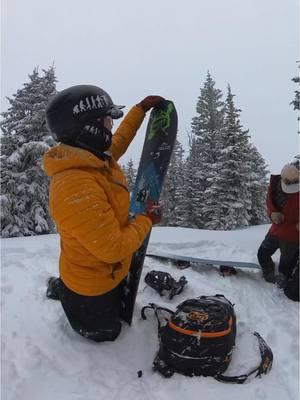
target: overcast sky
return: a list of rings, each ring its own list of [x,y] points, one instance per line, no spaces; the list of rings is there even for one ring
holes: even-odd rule
[[[283,165],[292,159],[298,152],[297,115],[289,103],[293,100],[296,86],[290,79],[298,73],[296,62],[299,58],[299,11],[298,0],[140,0],[80,0],[1,0],[2,57],[1,96],[3,112],[7,107],[5,96],[9,97],[19,89],[36,66],[47,68],[54,63],[58,80],[58,90],[77,84],[93,84],[101,87],[110,93],[115,103],[127,105],[126,110],[149,94],[159,94],[174,101],[179,115],[179,139],[185,147],[192,117],[196,116],[195,107],[208,70],[216,82],[216,86],[226,94],[226,86],[230,83],[238,107],[242,109],[241,120],[244,127],[250,129],[251,139],[266,161],[272,173],[279,173]],[[140,155],[146,122],[122,162],[127,162],[131,156],[137,162]]]

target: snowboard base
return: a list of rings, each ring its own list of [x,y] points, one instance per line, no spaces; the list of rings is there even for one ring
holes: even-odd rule
[[[168,260],[173,262],[181,269],[187,268],[193,265],[197,267],[204,266],[216,266],[220,268],[220,273],[224,276],[228,275],[232,275],[236,273],[236,269],[254,269],[259,270],[262,268],[256,263],[227,260],[221,260],[207,259],[195,257],[182,256],[176,254],[157,251],[147,253],[147,256],[157,258],[163,260]]]

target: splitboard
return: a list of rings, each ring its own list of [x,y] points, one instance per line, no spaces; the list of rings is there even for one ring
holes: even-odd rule
[[[131,200],[130,213],[132,216],[144,213],[149,204],[158,203],[172,153],[176,138],[177,130],[177,113],[173,101],[165,100],[151,111],[147,127],[145,139],[141,158],[133,191]],[[121,312],[121,318],[129,324],[131,324],[133,315],[136,297],[150,235],[150,232],[142,245],[134,254],[131,263],[128,276],[124,285],[123,296],[123,306]]]
[[[169,260],[175,262],[179,268],[186,268],[192,265],[199,266],[203,265],[204,266],[220,266],[220,271],[226,275],[226,271],[230,274],[234,273],[235,268],[240,269],[261,269],[261,267],[257,264],[249,262],[236,261],[226,260],[218,260],[201,258],[195,257],[183,256],[172,253],[163,252],[157,251],[153,251],[146,254],[149,257],[154,257],[160,259]]]

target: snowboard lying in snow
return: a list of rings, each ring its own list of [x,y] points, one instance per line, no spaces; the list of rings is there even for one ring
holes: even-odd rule
[[[251,269],[261,269],[261,267],[257,264],[249,262],[236,261],[224,260],[219,260],[200,258],[196,257],[182,256],[177,254],[158,251],[149,251],[147,254],[148,257],[153,257],[164,260],[168,260],[172,261],[180,268],[186,268],[192,265],[196,267],[199,266],[216,266],[220,267],[220,272],[225,274],[235,274],[235,268],[240,269],[248,268]]]

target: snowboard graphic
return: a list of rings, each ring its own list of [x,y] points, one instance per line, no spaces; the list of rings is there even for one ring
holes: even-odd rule
[[[224,272],[226,275],[226,267],[228,274],[233,273],[235,268],[239,269],[240,268],[260,269],[261,267],[255,263],[238,261],[222,260],[204,259],[196,257],[181,256],[173,253],[168,253],[157,251],[147,253],[147,256],[151,257],[155,257],[161,259],[173,261],[180,267],[188,267],[195,264],[195,267],[200,267],[201,265],[220,266],[220,272]]]
[[[146,131],[146,135],[131,201],[130,213],[132,216],[143,213],[149,203],[156,203],[158,202],[176,138],[178,121],[177,114],[174,104],[168,100],[164,100],[156,107],[151,111]],[[137,292],[150,235],[151,231],[140,248],[134,253],[128,275],[124,286],[123,297],[123,308],[121,312],[122,319],[131,325]]]

